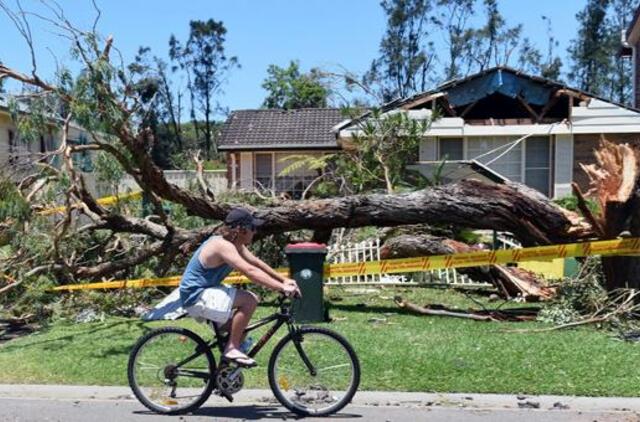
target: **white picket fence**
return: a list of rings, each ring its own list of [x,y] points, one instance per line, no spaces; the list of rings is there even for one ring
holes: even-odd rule
[[[327,284],[364,285],[382,285],[386,284],[395,285],[413,285],[427,283],[436,284],[459,285],[480,285],[465,275],[458,274],[454,269],[439,269],[421,273],[399,274],[379,274],[339,277],[327,278]],[[331,264],[376,261],[381,259],[380,254],[381,243],[379,238],[374,241],[365,241],[357,243],[348,243],[340,245],[330,245],[328,249],[327,262]]]
[[[438,269],[425,272],[405,274],[380,274],[327,278],[327,284],[367,285],[374,284],[378,285],[387,284],[412,285],[421,284],[470,285],[491,285],[487,283],[476,282],[465,275],[460,274],[454,269]],[[328,247],[327,262],[331,264],[361,262],[376,261],[381,259],[380,255],[381,243],[380,239],[356,243],[334,244]],[[520,243],[509,233],[498,232],[497,237],[497,249],[512,249],[522,247]],[[489,236],[491,232],[483,233]]]

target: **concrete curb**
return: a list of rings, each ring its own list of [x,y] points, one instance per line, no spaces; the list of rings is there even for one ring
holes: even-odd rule
[[[541,396],[517,395],[439,393],[395,392],[362,391],[357,393],[352,402],[356,406],[441,407],[459,407],[481,409],[518,409],[567,410],[587,412],[640,412],[640,398],[608,397]],[[136,400],[129,387],[105,386],[91,386],[0,384],[0,398],[90,401],[94,400],[103,401]],[[224,399],[214,396],[209,400],[218,406],[235,405],[239,403],[277,403],[270,390],[243,390],[234,396],[234,403],[229,403]]]

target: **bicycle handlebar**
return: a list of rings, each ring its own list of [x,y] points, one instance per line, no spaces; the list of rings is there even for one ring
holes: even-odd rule
[[[279,297],[277,300],[277,302],[278,306],[282,305],[287,299],[291,300],[299,297],[299,295],[298,294],[288,295],[282,292],[279,292]]]

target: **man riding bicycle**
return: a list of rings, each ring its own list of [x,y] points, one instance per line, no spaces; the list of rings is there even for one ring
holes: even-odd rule
[[[234,268],[255,283],[289,295],[300,295],[300,291],[295,281],[276,272],[271,267],[251,253],[247,247],[252,241],[257,228],[265,221],[256,218],[246,209],[241,207],[230,210],[218,235],[212,236],[197,249],[187,265],[179,286],[182,305],[191,317],[204,318],[215,322],[220,325],[222,331],[230,331],[229,339],[224,352],[224,357],[243,366],[254,366],[256,362],[240,350],[239,346],[244,332],[259,302],[258,298],[254,293],[222,285],[224,279]]]

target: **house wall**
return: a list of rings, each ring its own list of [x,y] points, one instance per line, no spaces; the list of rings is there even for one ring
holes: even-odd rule
[[[15,129],[8,116],[0,113],[0,168],[4,168],[8,165],[9,153],[9,130],[15,130]]]
[[[226,156],[226,163],[227,167],[226,176],[228,183],[228,189],[234,189],[238,186],[240,178],[240,153],[234,152],[228,152]]]
[[[23,163],[29,159],[38,158],[38,154],[42,153],[42,145],[46,151],[52,151],[59,147],[62,136],[62,127],[49,126],[49,133],[42,136],[43,146],[39,140],[33,141],[29,144],[20,140],[16,126],[8,113],[0,111],[0,165],[3,168],[9,164],[10,159],[9,132],[13,133],[13,146],[12,150],[14,158]],[[75,126],[70,126],[68,136],[72,140],[77,140],[82,136],[83,130]],[[28,157],[31,152],[34,157]]]
[[[618,133],[616,134],[578,134],[574,135],[574,148],[573,152],[574,156],[573,165],[573,179],[579,186],[584,193],[588,188],[588,178],[580,166],[580,163],[587,165],[596,163],[594,150],[598,147],[601,137],[618,144],[623,143],[628,143],[640,148],[640,133]]]

